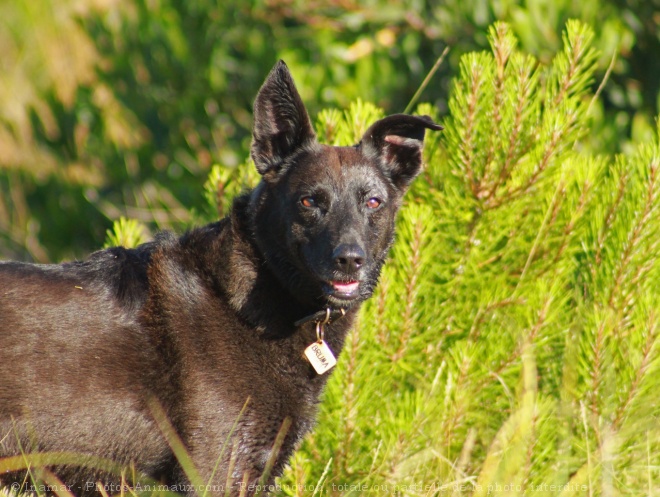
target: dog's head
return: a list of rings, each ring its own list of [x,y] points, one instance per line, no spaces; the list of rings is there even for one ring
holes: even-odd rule
[[[252,195],[252,211],[256,241],[271,269],[288,290],[301,302],[346,308],[369,297],[373,291],[388,250],[393,240],[395,217],[405,190],[421,169],[423,140],[426,129],[438,130],[443,129],[426,116],[393,115],[377,121],[366,132],[358,145],[351,147],[335,147],[318,144],[308,115],[286,65],[280,61],[273,69],[259,92],[254,105],[254,128],[251,156],[263,180]]]

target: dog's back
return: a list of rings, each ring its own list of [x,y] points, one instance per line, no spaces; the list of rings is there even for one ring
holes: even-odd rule
[[[9,262],[0,264],[0,457],[32,452],[72,452],[82,468],[88,463],[88,456],[111,459],[121,465],[140,459],[144,472],[154,472],[169,456],[169,448],[153,425],[152,418],[143,403],[148,394],[147,387],[155,378],[147,377],[157,371],[158,362],[151,350],[149,337],[141,331],[138,314],[147,296],[146,266],[150,249],[149,245],[138,250],[113,249],[94,254],[85,262],[56,265],[35,265]],[[77,465],[62,471],[61,477],[73,484],[80,471]],[[103,473],[92,469],[86,472],[93,488],[95,477]],[[131,434],[115,444],[119,432]],[[75,489],[76,494],[90,489]]]
[[[173,455],[163,421],[183,438],[196,466],[207,481],[219,460],[215,493],[224,493],[224,483],[234,476],[232,493],[239,493],[244,474],[248,485],[255,487],[270,461],[273,444],[283,424],[288,427],[281,451],[286,458],[302,434],[311,428],[317,398],[326,379],[313,373],[298,351],[311,339],[288,333],[300,307],[281,294],[269,294],[276,281],[261,280],[264,288],[254,295],[242,294],[240,288],[253,271],[254,247],[235,233],[228,219],[177,237],[163,233],[155,241],[133,250],[114,248],[92,254],[87,261],[57,265],[36,265],[12,262],[0,263],[0,343],[0,457],[31,453],[51,453],[50,466],[73,494],[95,493],[97,480],[118,489],[120,468],[132,466],[139,475],[146,475],[192,495],[189,485]],[[267,338],[233,309],[232,296],[244,307],[254,306],[276,317],[268,325],[271,338]],[[245,222],[247,205],[244,197],[235,202],[233,225]],[[24,470],[0,477],[3,484],[31,481]],[[329,341],[339,350],[341,333]],[[279,472],[285,458],[273,468]]]

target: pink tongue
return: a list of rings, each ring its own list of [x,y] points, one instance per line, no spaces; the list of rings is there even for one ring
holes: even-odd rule
[[[332,281],[332,285],[338,292],[343,293],[351,293],[357,289],[359,285],[359,282],[350,282]]]

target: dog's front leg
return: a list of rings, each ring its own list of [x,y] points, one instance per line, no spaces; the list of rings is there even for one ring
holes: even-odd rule
[[[275,478],[281,474],[285,463],[293,450],[295,443],[289,418],[275,419],[270,423],[262,416],[257,416],[249,410],[242,413],[240,418],[230,425],[222,422],[219,417],[199,423],[195,431],[189,431],[185,441],[188,451],[188,461],[181,461],[182,473],[186,475],[183,479],[187,480],[186,493],[190,496],[242,496],[267,495],[274,490]]]
[[[222,454],[211,466],[210,462],[209,453],[203,450],[198,454],[192,453],[191,458],[197,474],[184,477],[186,484],[182,485],[189,497],[212,496],[245,496],[268,495],[273,488],[275,478],[273,468],[269,468],[268,462],[262,463],[269,454],[260,455],[252,448],[247,452],[237,444],[226,454]]]

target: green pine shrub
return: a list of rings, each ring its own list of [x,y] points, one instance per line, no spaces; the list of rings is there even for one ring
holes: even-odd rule
[[[146,227],[136,220],[120,217],[118,220],[114,221],[112,229],[106,231],[106,242],[104,248],[119,246],[133,248],[142,243],[146,242],[148,237],[148,232]]]
[[[367,303],[324,397],[318,425],[297,454],[282,484],[284,495],[304,495],[299,489],[316,485],[318,495],[359,495],[358,488],[382,495],[654,495],[660,488],[660,397],[653,387],[660,382],[658,330],[660,293],[656,290],[660,275],[660,145],[657,137],[630,155],[613,159],[591,155],[580,142],[590,131],[591,84],[597,54],[591,47],[592,31],[576,21],[567,23],[563,49],[547,66],[516,50],[516,41],[506,24],[496,23],[490,31],[491,52],[464,55],[451,95],[445,133],[427,137],[426,169],[409,194],[398,224],[398,238],[374,298]],[[379,110],[359,102],[343,114],[330,110],[320,114],[317,129],[321,138],[336,144],[354,143],[364,116],[378,117]],[[419,113],[435,114],[430,106],[420,106]]]

